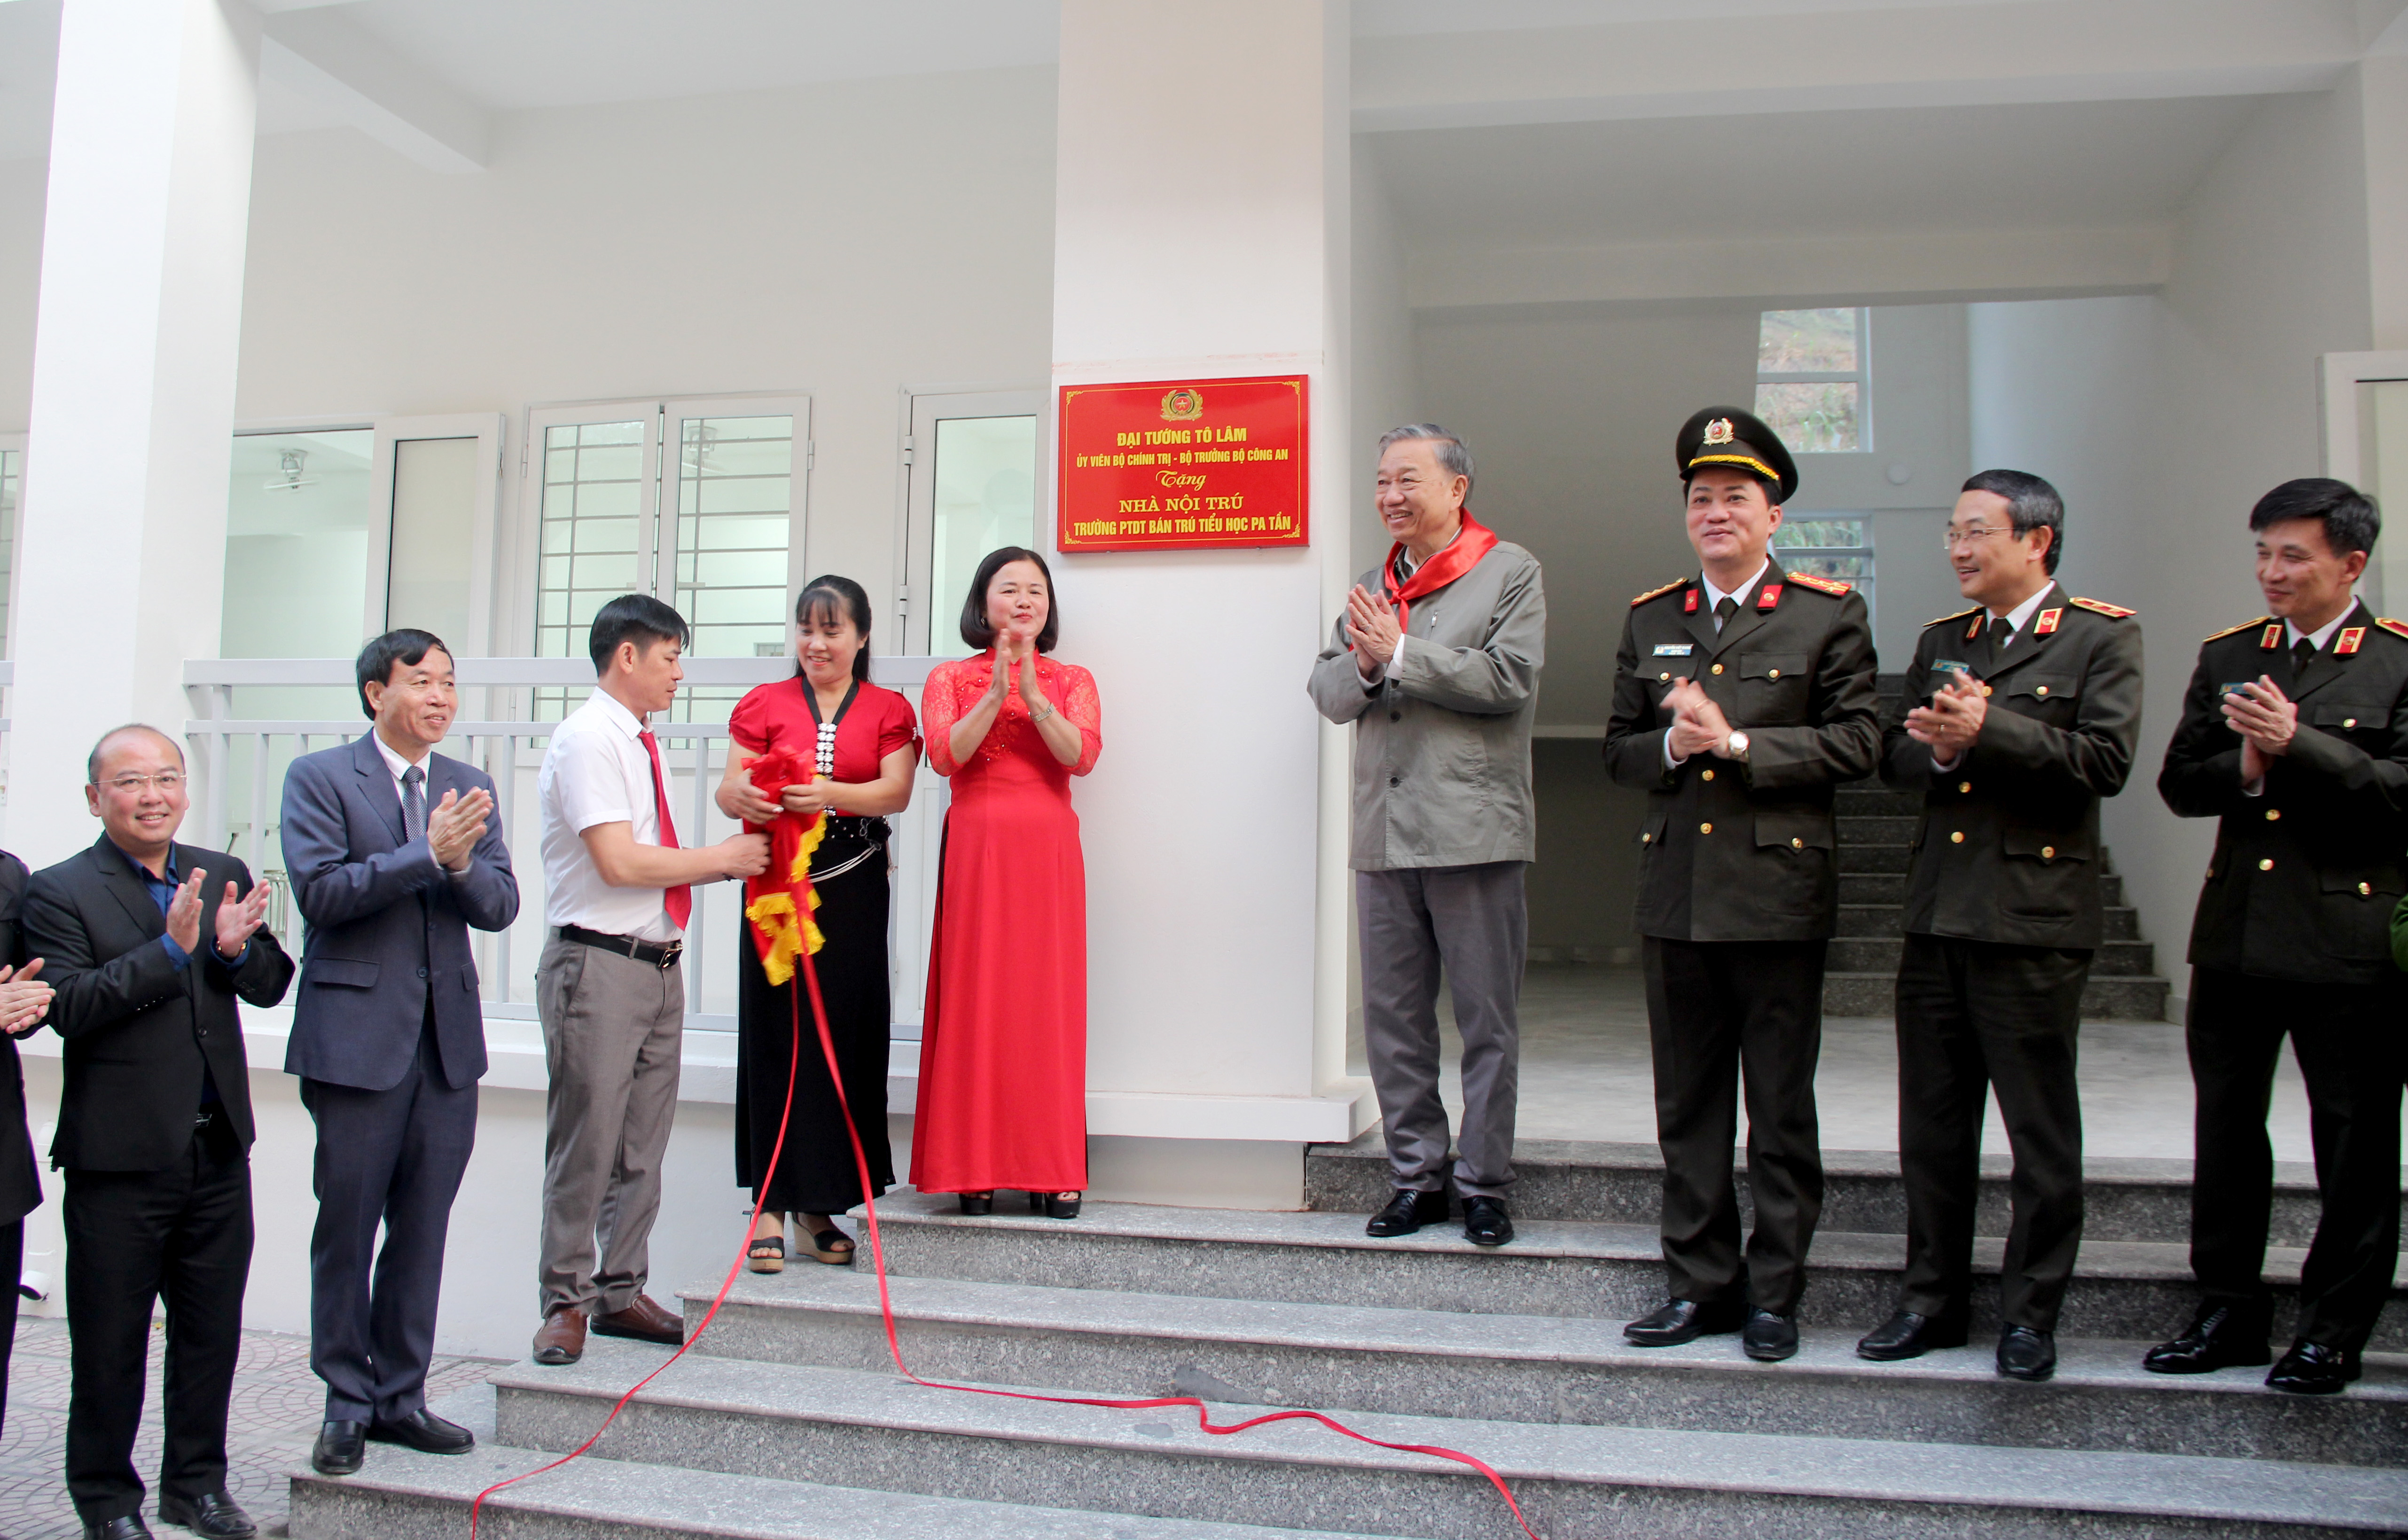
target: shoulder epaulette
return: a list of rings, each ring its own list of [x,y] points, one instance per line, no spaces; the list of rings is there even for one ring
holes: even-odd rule
[[[1787,583],[1799,584],[1833,597],[1843,597],[1852,591],[1852,583],[1809,573],[1788,572],[1784,576]]]
[[[1681,579],[1638,595],[1630,602],[1631,606],[1635,607],[1649,600],[1685,586],[1687,579]]]
[[[2375,622],[2376,626],[2402,638],[2408,638],[2408,622],[2388,618],[2378,618]]]
[[[2069,602],[2073,606],[2114,619],[2129,618],[2136,613],[2135,610],[2098,600],[2070,596]]]
[[[2272,617],[2264,615],[2220,630],[2202,639],[2202,642],[2212,641],[2255,628],[2268,622]]]
[[[1963,610],[1939,617],[1925,623],[1926,628],[1965,618],[1982,610],[1984,606],[1978,604]]]

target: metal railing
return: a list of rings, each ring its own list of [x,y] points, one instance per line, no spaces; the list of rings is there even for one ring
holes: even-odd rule
[[[230,851],[251,865],[260,879],[289,892],[277,833],[284,769],[299,756],[356,740],[369,726],[357,705],[351,661],[341,659],[210,659],[186,663],[184,684],[196,715],[185,724],[195,782],[191,842]],[[505,931],[477,937],[479,971],[488,1016],[533,1016],[533,971],[544,932],[544,888],[536,777],[556,720],[535,720],[539,699],[578,704],[594,685],[594,669],[582,658],[464,658],[456,661],[462,710],[439,751],[481,770],[494,781],[498,822],[509,847],[523,899],[518,922]],[[682,692],[702,720],[652,722],[685,842],[701,845],[735,832],[711,798],[727,760],[725,714],[735,691],[791,677],[791,657],[687,658]],[[918,1036],[946,785],[923,761],[910,808],[895,817],[892,980],[897,1035]],[[717,949],[741,943],[741,885],[719,884],[695,889],[695,916],[687,930],[685,977],[692,1025],[732,1030],[736,969]],[[904,693],[915,709],[933,657],[874,658],[873,681]],[[299,922],[280,897],[270,921],[296,957],[301,947]]]

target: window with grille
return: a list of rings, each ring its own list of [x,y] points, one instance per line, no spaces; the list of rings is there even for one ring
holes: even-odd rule
[[[808,458],[808,403],[782,398],[649,403],[584,409],[548,409],[530,414],[530,438],[541,457],[536,494],[534,638],[538,656],[586,656],[592,617],[608,600],[628,592],[652,594],[675,607],[694,629],[693,656],[778,655],[787,649],[790,597],[799,583],[800,471]],[[736,697],[724,691],[681,691],[674,720],[708,720],[724,713]],[[581,690],[548,689],[537,692],[538,717],[554,719],[582,698]]]
[[[1853,453],[1871,450],[1868,381],[1868,311],[1860,307],[1761,312],[1756,414],[1776,432],[1792,453]]]

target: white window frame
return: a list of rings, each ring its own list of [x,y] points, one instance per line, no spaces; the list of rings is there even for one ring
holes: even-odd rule
[[[469,579],[469,634],[452,640],[464,656],[490,656],[494,630],[494,577],[499,556],[497,542],[501,468],[506,448],[507,418],[499,412],[381,417],[374,421],[371,481],[374,496],[368,544],[369,635],[389,629],[391,565],[397,445],[404,441],[476,439],[476,502],[472,511]]]
[[[1858,445],[1855,450],[1797,452],[1800,453],[1867,454],[1873,453],[1875,441],[1872,392],[1870,363],[1871,306],[1823,307],[1800,306],[1778,307],[1758,311],[1758,353],[1760,357],[1762,315],[1816,309],[1852,309],[1856,318],[1856,369],[1843,371],[1767,371],[1759,366],[1756,377],[1756,384],[1852,382],[1858,384]]]
[[[2318,357],[2319,407],[2324,429],[2322,454],[2324,474],[2357,486],[2362,485],[2362,430],[2358,387],[2364,384],[2408,381],[2408,349],[2329,353]],[[2408,608],[2408,540],[2379,542],[2376,554],[2377,592],[2368,597],[2378,610]]]
[[[0,433],[0,452],[13,452],[19,456],[20,524],[10,537],[18,554],[22,555],[23,534],[22,520],[26,450],[29,440],[28,433]],[[0,649],[5,649],[7,658],[14,659],[18,655],[14,640],[14,629],[19,612],[19,588],[23,562],[16,559],[12,563],[8,580],[7,620],[5,634],[0,634]]]
[[[536,655],[543,486],[540,448],[551,426],[649,419],[639,472],[637,590],[674,601],[674,525],[677,515],[675,480],[667,461],[682,420],[698,417],[789,415],[794,419],[796,453],[790,492],[787,591],[790,599],[806,578],[809,540],[809,489],[815,455],[811,424],[812,396],[798,393],[640,397],[532,406],[526,410],[519,452],[517,493],[509,536],[503,543],[511,559],[498,580],[507,597],[495,608],[506,618],[501,634],[524,655]]]
[[[961,597],[933,593],[933,520],[938,424],[942,420],[1003,416],[1033,416],[1037,421],[1033,497],[1036,511],[1031,539],[1039,549],[1049,548],[1051,392],[1043,388],[908,387],[903,394],[901,463],[904,468],[896,539],[896,600],[905,652],[942,657],[962,655],[960,640],[946,622]]]

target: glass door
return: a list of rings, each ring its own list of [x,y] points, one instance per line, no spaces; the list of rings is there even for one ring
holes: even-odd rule
[[[2371,495],[2386,510],[2408,509],[2408,350],[2327,354],[2320,360],[2325,472]],[[2359,585],[2360,597],[2378,613],[2408,608],[2408,541],[2395,535],[2377,543],[2373,559]]]
[[[1004,545],[1036,546],[1037,511],[1045,492],[1040,448],[1044,392],[1020,391],[913,396],[910,432],[905,446],[909,493],[899,597],[907,649],[925,655],[956,656],[967,651],[955,623],[978,565],[987,553]]]

